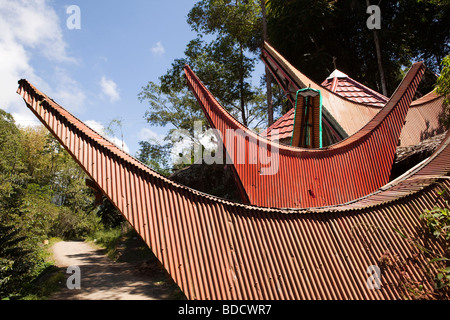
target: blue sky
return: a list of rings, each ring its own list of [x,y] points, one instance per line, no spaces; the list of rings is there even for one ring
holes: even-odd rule
[[[22,99],[15,93],[18,79],[25,78],[95,130],[100,131],[114,119],[121,120],[126,151],[134,156],[139,147],[139,141],[162,136],[167,129],[149,126],[143,118],[147,105],[138,101],[137,95],[148,81],[157,81],[171,66],[174,59],[183,57],[186,44],[195,37],[186,21],[187,14],[198,0],[135,0],[129,1],[77,0],[0,0],[0,107],[13,115],[20,126],[37,124],[36,119],[26,107]],[[66,11],[72,4],[80,8],[80,29],[69,29],[66,22],[73,16]],[[115,136],[108,137],[117,142],[121,129],[115,125]]]

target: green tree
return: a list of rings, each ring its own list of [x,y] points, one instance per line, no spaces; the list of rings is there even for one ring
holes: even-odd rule
[[[268,121],[268,127],[272,125],[274,122],[273,98],[272,83],[274,80],[267,66],[265,68],[265,77],[264,77],[266,88],[267,105]],[[266,0],[260,0],[262,20],[262,25],[263,33],[262,31],[263,41],[268,41],[267,23],[267,19]]]
[[[220,74],[222,92],[212,91],[220,97],[225,94],[228,98],[224,102],[227,106],[231,106],[240,111],[240,119],[244,125],[250,124],[247,112],[252,109],[246,106],[257,94],[249,82],[256,60],[255,54],[261,48],[262,32],[261,8],[259,1],[221,0],[203,0],[198,2],[188,14],[188,22],[194,31],[202,35],[213,35],[215,39],[209,49],[212,62],[221,66],[224,72]]]
[[[103,202],[100,206],[97,212],[98,217],[99,216],[102,223],[107,229],[115,228],[121,225],[125,220],[123,216],[111,202],[105,197],[103,197]]]
[[[382,92],[381,78],[374,40],[373,30],[368,29],[366,23],[369,16],[366,12],[368,2],[352,0],[337,1],[327,0],[268,0],[268,20],[269,40],[291,63],[319,84],[334,70],[334,60],[337,68],[377,91]],[[385,75],[388,97],[392,94],[402,77],[402,70],[410,66],[412,60],[424,60],[428,69],[437,73],[439,61],[449,53],[450,27],[448,23],[450,16],[450,2],[437,0],[430,1],[414,0],[402,0],[398,1],[377,1],[381,12],[381,29],[376,31],[381,54],[380,59]],[[432,79],[429,86],[421,88],[422,94],[427,93],[433,88],[435,79]],[[431,71],[427,76],[433,76]]]
[[[79,211],[87,212],[92,210],[93,197],[91,191],[85,184],[86,175],[80,167],[60,144],[42,125],[38,127],[29,127],[20,129],[21,131],[23,154],[23,163],[25,164],[27,179],[27,184],[35,184],[42,188],[46,188],[46,194],[50,197],[49,201],[59,206],[67,207],[74,212]]]
[[[26,183],[25,166],[23,162],[23,150],[21,142],[21,132],[16,126],[13,117],[8,113],[0,109],[0,196],[0,224],[5,225],[11,225],[13,222],[13,217],[18,214],[22,199],[23,193],[23,187]]]
[[[0,166],[0,174],[3,178],[0,182],[0,187],[2,191],[0,195],[0,208],[2,212],[0,219],[7,224],[13,224],[20,227],[22,235],[26,236],[29,242],[37,243],[51,236],[68,237],[80,237],[97,228],[98,221],[94,219],[94,198],[91,191],[85,184],[86,175],[54,137],[42,126],[35,127],[17,128],[12,117],[8,114],[0,110],[3,116],[0,120],[0,153],[2,154]]]
[[[176,60],[172,63],[172,67],[159,79],[159,83],[149,82],[142,90],[138,97],[141,102],[147,102],[150,106],[145,115],[149,124],[163,126],[170,125],[170,130],[165,140],[164,151],[171,147],[178,141],[170,139],[175,130],[186,130],[193,137],[194,121],[202,121],[205,129],[208,125],[199,104],[186,85],[183,69],[187,63],[196,72],[202,81],[224,107],[236,118],[246,125],[256,129],[267,122],[267,108],[264,91],[252,85],[252,75],[261,45],[262,33],[261,10],[259,1],[203,0],[197,3],[188,14],[188,22],[193,30],[197,33],[197,37],[188,43],[185,52],[185,57]],[[155,154],[157,150],[152,143],[141,143],[140,155],[147,157],[144,162],[149,162],[148,154],[156,157],[151,166],[157,169],[165,166],[161,161],[167,160]]]
[[[437,194],[444,199],[446,204],[443,208],[439,207],[435,207],[431,210],[426,210],[420,215],[428,229],[428,232],[435,241],[442,244],[445,252],[438,252],[434,250],[430,250],[430,252],[432,259],[428,262],[436,267],[437,272],[434,278],[435,288],[436,294],[438,294],[439,298],[448,299],[450,295],[450,217],[449,202],[450,198],[448,189],[444,188]]]
[[[11,115],[0,109],[0,274],[0,298],[19,298],[26,294],[32,280],[38,276],[47,266],[40,254],[40,245],[44,239],[54,236],[64,238],[78,238],[86,236],[100,228],[100,220],[95,213],[94,200],[92,193],[85,184],[85,174],[55,138],[43,127],[18,128]]]
[[[150,141],[139,141],[140,148],[137,156],[138,160],[139,160],[154,170],[168,177],[171,173],[170,164],[170,150],[173,144],[169,143],[163,145],[159,143]]]
[[[0,221],[0,300],[21,294],[21,289],[30,279],[35,262],[32,255],[32,252],[23,246],[26,238],[19,235],[19,230],[11,226],[3,225]]]
[[[443,114],[441,118],[442,123],[448,128],[450,128],[450,54],[441,61],[442,69],[439,77],[437,80],[436,90],[438,94],[442,95],[444,98],[444,107]]]

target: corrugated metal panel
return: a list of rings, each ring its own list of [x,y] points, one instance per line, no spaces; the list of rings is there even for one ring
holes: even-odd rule
[[[432,92],[421,98],[414,101],[411,105],[410,110],[407,115],[404,129],[402,130],[400,138],[400,146],[410,146],[415,145],[424,140],[432,137],[445,131],[444,127],[439,120],[444,112],[444,97],[436,94],[434,90]]]
[[[370,276],[367,272],[368,266],[380,264],[380,259],[388,252],[406,262],[406,271],[411,280],[419,282],[424,279],[427,262],[422,257],[411,262],[418,249],[393,230],[400,230],[405,235],[416,237],[422,227],[418,217],[423,210],[445,205],[436,193],[443,188],[450,190],[450,180],[443,180],[441,187],[431,183],[450,172],[450,134],[432,157],[401,180],[375,194],[348,205],[304,210],[262,208],[235,203],[204,194],[175,183],[156,173],[103,138],[27,82],[22,79],[18,92],[36,116],[60,142],[104,193],[133,225],[189,299],[401,299],[404,295],[401,274],[388,268],[381,273],[381,290],[370,290],[366,284]]]
[[[379,110],[379,104],[374,104],[373,97],[365,102],[359,100],[359,96],[351,97],[347,96],[358,89],[355,81],[350,79],[339,79],[342,86],[349,89],[336,90],[336,93],[332,90],[329,81],[324,81],[323,86],[318,85],[295,68],[287,61],[272,47],[267,43],[265,43],[263,54],[263,60],[269,68],[285,91],[290,92],[290,100],[293,106],[295,102],[292,97],[296,90],[307,87],[311,83],[313,88],[322,88],[322,91],[329,93],[329,101],[324,100],[324,109],[329,111],[335,120],[344,128],[348,135],[352,135],[369,122]],[[442,114],[443,110],[443,97],[438,96],[434,91],[425,96],[412,102],[400,138],[400,145],[405,146],[414,145],[436,134],[444,132],[444,127],[439,123],[439,118]],[[263,131],[262,136],[269,136],[270,132],[277,129],[282,125],[282,133],[279,138],[280,140],[292,135],[293,126],[293,114],[288,112],[264,132]],[[342,99],[353,100],[354,104],[342,102]],[[341,95],[341,99],[336,98],[337,94]],[[335,83],[336,87],[338,87],[338,82]],[[351,84],[346,83],[351,80]],[[372,90],[368,88],[365,90]]]
[[[413,96],[424,72],[423,63],[415,63],[387,105],[362,129],[353,136],[327,148],[311,150],[280,145],[260,137],[248,130],[228,113],[217,101],[188,66],[184,67],[189,86],[196,96],[211,126],[217,129],[226,137],[228,131],[241,132],[231,142],[224,138],[224,146],[233,163],[249,203],[266,207],[301,208],[333,205],[344,203],[370,194],[388,182],[397,144],[404,120]],[[263,163],[260,159],[260,154],[267,155],[269,148],[275,155],[272,162],[277,161],[278,166]],[[243,163],[238,160],[244,150],[249,159],[256,161]],[[260,174],[264,170],[269,170],[267,175]]]

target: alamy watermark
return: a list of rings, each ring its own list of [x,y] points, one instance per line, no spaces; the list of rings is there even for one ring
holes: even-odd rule
[[[81,270],[79,266],[69,266],[66,271],[67,274],[72,274],[68,278],[66,282],[66,284],[67,288],[71,290],[76,289],[81,289]]]
[[[381,14],[380,7],[376,5],[371,5],[367,7],[367,9],[366,13],[370,15],[366,22],[367,28],[371,30],[376,29],[381,29]]]
[[[372,265],[367,268],[366,273],[370,275],[370,276],[366,281],[366,285],[368,289],[372,290],[377,289],[375,290],[380,290],[381,288],[381,271],[379,267],[375,265]]]
[[[79,6],[75,5],[71,5],[66,9],[66,13],[71,16],[69,16],[66,21],[66,25],[69,30],[77,30],[81,29],[81,10]]]
[[[208,164],[230,164],[239,165],[244,164],[259,165],[259,175],[273,175],[277,174],[279,167],[279,153],[278,140],[273,139],[268,144],[265,139],[261,139],[255,134],[246,130],[238,129],[226,129],[224,133],[216,129],[208,129],[204,132],[201,120],[194,123],[194,128],[193,137],[188,130],[180,129],[173,131],[172,140],[182,145],[182,151],[174,154],[172,160],[174,164],[199,164],[203,163]],[[272,135],[277,138],[278,130],[273,130]],[[199,142],[205,137],[210,140],[204,143]],[[211,137],[216,138],[211,142]]]

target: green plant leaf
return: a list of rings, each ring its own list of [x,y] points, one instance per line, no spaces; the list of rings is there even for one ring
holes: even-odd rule
[[[439,257],[441,258],[435,258],[430,260],[429,263],[432,263],[442,261],[450,261],[450,259],[443,257]]]
[[[393,227],[392,229],[402,237],[402,238],[407,239],[407,236],[405,235],[397,229]]]

